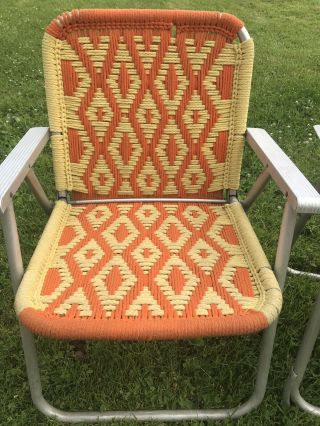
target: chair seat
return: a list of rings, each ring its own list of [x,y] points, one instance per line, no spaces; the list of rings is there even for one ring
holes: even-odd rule
[[[282,298],[279,286],[245,213],[239,203],[221,205],[189,202],[147,202],[95,204],[72,206],[58,200],[16,295],[16,311],[22,323],[33,332],[55,338],[80,339],[169,339],[252,333],[267,327],[277,316],[281,308]]]

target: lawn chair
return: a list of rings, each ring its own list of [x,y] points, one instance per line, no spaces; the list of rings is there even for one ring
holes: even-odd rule
[[[247,140],[266,168],[249,193],[244,205],[246,210],[260,193],[269,176],[275,180],[286,199],[273,273],[237,196],[250,90],[253,59],[253,42],[240,20],[228,14],[212,12],[138,10],[76,10],[60,16],[49,24],[44,37],[43,56],[50,128],[33,128],[26,134],[1,166],[1,215],[13,287],[16,293],[15,306],[21,325],[21,332],[32,399],[39,410],[48,416],[64,422],[92,422],[118,420],[208,420],[240,417],[258,406],[264,397],[291,244],[298,212],[313,213],[320,210],[320,197],[312,186],[263,129],[247,129]],[[251,397],[237,407],[216,409],[93,412],[66,412],[53,407],[43,398],[33,333],[56,339],[98,339],[131,340],[187,339],[197,337],[243,335],[264,330],[255,387]],[[45,211],[52,208],[31,168],[50,136],[52,146],[57,200],[45,229],[28,267],[24,274],[12,198],[25,176]]]
[[[304,399],[300,392],[300,387],[304,377],[305,372],[311,357],[315,344],[320,332],[320,293],[319,293],[313,308],[307,325],[296,357],[294,365],[289,375],[285,385],[283,398],[286,405],[289,406],[292,402],[305,411],[316,416],[320,416],[320,407],[310,403]],[[302,214],[297,223],[294,236],[294,240],[299,236],[308,220],[313,215],[309,214]],[[314,279],[319,280],[320,278],[320,273],[315,273],[302,271],[288,267],[289,272],[295,275],[307,276]],[[316,125],[314,128],[319,138],[320,138],[320,125]],[[320,182],[316,182],[315,188],[320,192]]]

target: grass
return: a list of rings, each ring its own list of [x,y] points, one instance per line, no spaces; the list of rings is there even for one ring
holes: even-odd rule
[[[229,11],[243,19],[255,41],[256,54],[249,120],[248,125],[266,128],[311,180],[319,179],[319,143],[311,128],[320,118],[319,40],[320,36],[319,18],[320,6],[318,1],[253,1],[217,0],[213,3],[205,0],[101,1],[42,1],[20,0],[12,2],[0,0],[1,61],[0,76],[0,161],[4,158],[29,127],[47,124],[41,57],[41,40],[44,29],[51,19],[62,11],[77,7],[131,7],[212,9]],[[62,408],[99,409],[173,407],[195,407],[233,405],[250,395],[254,378],[258,340],[257,335],[248,337],[153,343],[136,343],[90,342],[88,357],[81,361],[72,359],[69,344],[38,339],[44,391],[49,401]],[[297,350],[317,289],[317,283],[307,278],[288,277],[266,396],[260,407],[249,415],[237,421],[224,423],[243,425],[312,425],[320,423],[313,417],[295,408],[284,409],[281,403],[282,388]],[[1,234],[0,247],[0,372],[0,423],[4,425],[54,425],[59,423],[44,418],[32,405],[28,388],[9,278],[8,267]],[[249,214],[269,258],[273,261],[279,223],[284,199],[274,185],[270,185]],[[46,219],[26,187],[22,187],[14,199],[23,251],[27,263],[33,251]],[[320,260],[319,240],[320,236],[319,218],[312,218],[292,253],[292,265],[314,271],[319,270]],[[302,386],[302,393],[311,403],[320,404],[320,348],[317,346]],[[252,153],[246,148],[242,178],[241,195],[245,194],[262,167]],[[41,156],[35,168],[50,195],[54,195],[49,147]]]

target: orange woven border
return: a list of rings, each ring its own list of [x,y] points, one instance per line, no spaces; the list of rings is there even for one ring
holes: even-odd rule
[[[136,9],[116,10],[104,9],[82,9],[64,13],[52,21],[45,31],[57,39],[64,40],[67,34],[75,30],[85,30],[94,26],[98,29],[107,28],[111,29],[118,28],[136,28],[140,25],[144,28],[153,28],[170,29],[173,25],[177,25],[177,32],[185,32],[198,30],[207,31],[214,31],[222,34],[231,41],[236,38],[238,32],[244,24],[241,20],[230,14],[210,11],[174,10]]]
[[[63,339],[87,339],[89,335],[91,339],[100,340],[104,339],[115,340],[161,340],[180,339],[215,336],[239,335],[257,332],[269,326],[268,321],[262,312],[253,312],[248,316],[233,318],[224,317],[213,320],[210,318],[200,318],[192,320],[188,319],[174,319],[170,320],[162,319],[150,321],[152,324],[142,322],[134,319],[112,320],[76,319],[58,318],[55,322],[52,318],[48,319],[43,316],[37,316],[38,311],[31,308],[27,308],[22,311],[19,316],[21,322],[34,333],[52,338]],[[48,330],[50,330],[50,335],[48,336]]]

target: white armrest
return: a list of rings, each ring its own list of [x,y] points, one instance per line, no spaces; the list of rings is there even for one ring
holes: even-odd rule
[[[47,142],[49,139],[49,129],[46,127],[30,128],[28,131],[14,148],[0,165],[0,209],[3,214],[12,197],[18,189],[23,181]]]
[[[268,172],[279,188],[287,198],[292,207],[299,213],[315,213],[320,212],[320,195],[316,190],[295,165],[264,129],[254,128],[248,128],[246,135],[248,142],[264,166],[268,168]]]
[[[315,124],[314,129],[318,137],[320,138],[320,125],[316,125]]]

